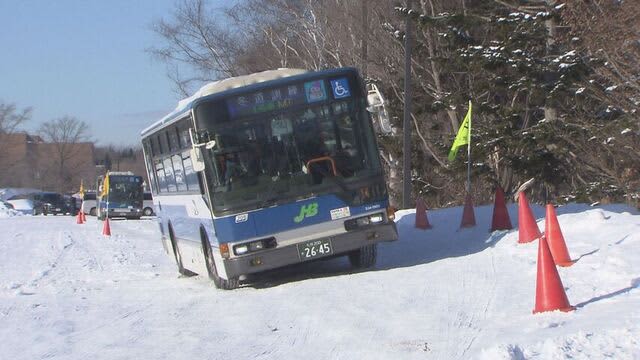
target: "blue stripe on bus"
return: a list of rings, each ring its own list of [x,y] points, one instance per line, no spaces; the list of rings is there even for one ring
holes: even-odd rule
[[[331,221],[331,210],[347,207],[345,203],[334,195],[326,195],[293,203],[285,204],[250,212],[245,220],[241,215],[234,215],[222,218],[214,219],[214,223],[217,239],[219,243],[235,242],[257,237],[264,237],[271,236],[280,232],[291,230],[321,223]],[[354,216],[377,209],[386,209],[388,201],[384,201],[358,206],[349,206],[350,216]],[[336,226],[342,227],[344,219],[335,219]],[[317,213],[313,215],[314,202],[317,204]],[[307,209],[307,216],[302,216],[303,212],[303,207]],[[296,222],[296,218],[301,221]]]

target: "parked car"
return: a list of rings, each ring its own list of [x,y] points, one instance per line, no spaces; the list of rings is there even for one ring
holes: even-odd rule
[[[146,216],[154,216],[155,214],[153,200],[152,194],[149,192],[145,192],[143,195],[143,215]]]
[[[45,215],[51,214],[55,215],[60,214],[76,215],[75,200],[70,196],[65,196],[61,194],[53,192],[35,192],[37,193],[23,194],[14,196],[8,201],[15,200],[31,200],[31,203],[25,202],[20,202],[20,206],[24,208],[18,211],[25,213],[31,208],[31,214],[36,215],[42,214]],[[17,204],[12,202],[15,208]]]
[[[74,199],[69,196],[65,197],[64,195],[58,193],[52,192],[43,192],[31,194],[35,200],[38,200],[44,203],[44,215],[53,214],[53,215],[64,214],[68,214],[75,215],[75,208]]]
[[[14,206],[14,209],[26,215],[35,215],[44,214],[45,210],[45,206],[43,202],[34,198],[32,194],[21,194],[11,197],[6,201]]]
[[[14,210],[26,215],[37,215],[42,213],[42,203],[37,204],[37,202],[32,199],[26,198],[26,195],[17,195],[6,201],[12,205]]]
[[[84,196],[82,200],[81,210],[84,214],[88,214],[92,216],[96,216],[97,212],[97,206],[96,193],[94,192],[85,192]]]

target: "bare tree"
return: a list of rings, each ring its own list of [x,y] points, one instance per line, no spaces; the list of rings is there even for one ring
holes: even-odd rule
[[[74,176],[73,170],[80,165],[80,162],[87,160],[80,155],[82,142],[88,141],[89,137],[89,126],[83,121],[81,121],[74,117],[67,116],[44,123],[40,126],[39,133],[50,145],[51,150],[50,163],[43,166],[43,173],[48,177],[49,185],[54,187],[60,191],[64,191],[69,189]]]
[[[32,108],[28,107],[21,110],[22,111],[17,110],[16,105],[12,103],[7,104],[0,101],[0,135],[4,135],[11,134],[16,131],[16,129],[31,118]]]
[[[5,184],[6,186],[8,178],[16,176],[15,175],[11,175],[13,167],[17,165],[20,160],[11,157],[10,150],[9,137],[18,130],[21,125],[30,120],[32,111],[30,106],[19,111],[14,103],[4,103],[0,101],[0,167],[3,171],[0,172],[0,185]],[[15,178],[11,180],[19,180]]]
[[[200,83],[215,80],[221,77],[240,75],[239,70],[234,60],[239,52],[237,37],[223,22],[219,22],[216,16],[216,10],[208,8],[206,0],[198,0],[190,1],[184,0],[178,4],[171,19],[163,19],[155,23],[152,28],[155,33],[165,40],[165,47],[147,49],[151,54],[169,65],[170,71],[169,76],[176,84],[180,95],[188,95],[191,83]],[[191,71],[192,76],[183,76],[178,70],[179,65],[186,65]]]

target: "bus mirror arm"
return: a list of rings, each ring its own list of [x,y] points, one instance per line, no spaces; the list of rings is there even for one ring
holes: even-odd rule
[[[194,134],[194,132],[193,128],[189,128],[189,134],[191,142],[193,148],[199,147],[203,147],[203,146],[208,150],[209,150],[213,149],[216,145],[216,140],[211,140],[205,143],[198,143],[196,138],[196,134]]]
[[[190,151],[190,156],[192,164],[194,171],[199,172],[204,171],[205,165],[202,153],[202,147],[205,147],[205,149],[210,150],[214,148],[216,144],[216,140],[211,140],[205,143],[197,143],[193,128],[189,128],[189,134],[192,144],[192,148]]]
[[[371,113],[378,122],[378,126],[383,135],[389,135],[393,133],[393,129],[390,122],[390,118],[387,111],[386,106],[386,102],[384,98],[376,85],[370,82],[367,86],[367,101],[368,105],[366,110]]]

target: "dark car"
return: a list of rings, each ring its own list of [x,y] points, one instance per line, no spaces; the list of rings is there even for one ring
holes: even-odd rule
[[[75,204],[75,199],[69,196],[65,196],[61,194],[53,192],[38,192],[25,195],[18,195],[34,201],[34,207],[33,214],[36,215],[41,214],[46,215],[51,214],[55,215],[60,214],[68,214],[75,215],[77,212]]]

